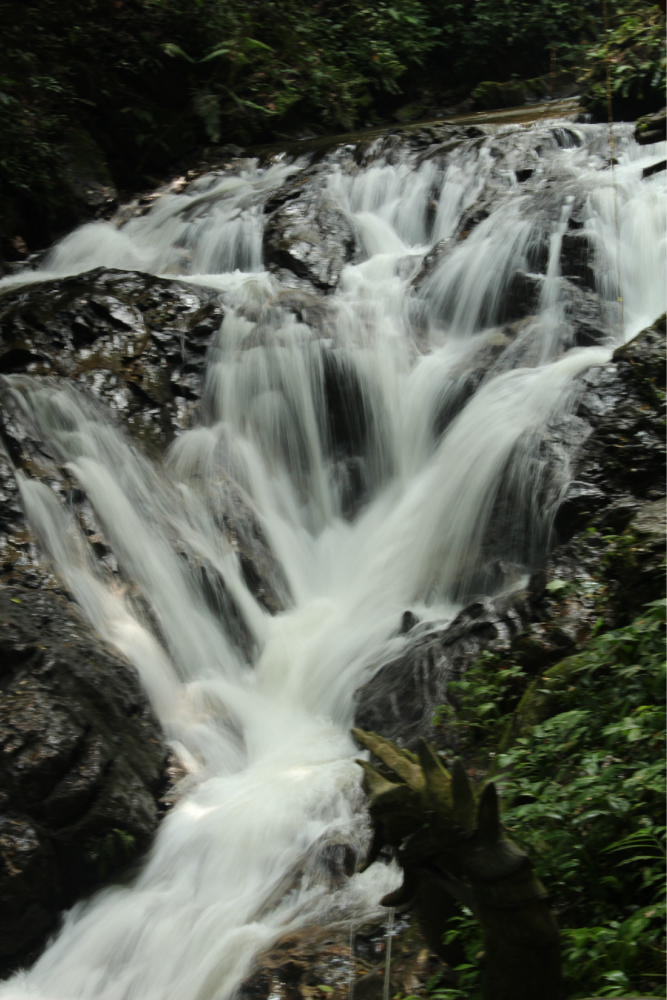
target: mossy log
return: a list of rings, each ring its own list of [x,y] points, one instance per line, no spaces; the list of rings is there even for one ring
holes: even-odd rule
[[[375,836],[366,864],[371,864],[385,844],[394,847],[404,871],[404,885],[381,900],[384,906],[414,906],[428,944],[445,961],[452,962],[451,950],[442,942],[448,919],[455,913],[455,899],[470,907],[484,931],[484,1000],[562,1000],[559,929],[548,904],[547,891],[534,874],[529,856],[510,840],[500,822],[496,785],[488,783],[477,798],[461,762],[455,760],[451,773],[445,768],[432,745],[421,741],[418,756],[372,733],[354,728],[355,739],[385,765],[384,770],[360,759]]]

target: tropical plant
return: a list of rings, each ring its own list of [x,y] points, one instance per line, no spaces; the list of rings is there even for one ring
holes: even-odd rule
[[[512,837],[529,852],[541,881],[549,888],[562,930],[563,962],[569,997],[665,996],[665,600],[647,605],[645,613],[625,627],[594,636],[582,652],[562,662],[544,678],[536,682],[526,698],[543,696],[552,715],[521,733],[506,750],[501,747],[511,714],[502,716],[491,705],[508,697],[516,704],[519,693],[513,687],[525,688],[525,675],[516,667],[506,667],[497,678],[489,677],[490,659],[480,662],[468,676],[467,686],[457,683],[458,710],[465,729],[475,737],[486,731],[484,751],[496,759],[495,777],[505,802],[503,820]],[[474,917],[464,912],[450,932],[462,942],[468,960],[460,967],[461,990],[437,994],[439,1000],[481,997],[476,959],[481,944]]]

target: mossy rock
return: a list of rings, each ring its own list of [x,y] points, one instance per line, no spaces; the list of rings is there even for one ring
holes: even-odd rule
[[[551,77],[551,74],[524,80],[517,79],[504,82],[483,81],[473,90],[471,96],[476,110],[490,110],[518,106],[529,102],[542,100],[549,96],[561,98],[572,95],[574,88],[574,82],[571,74],[560,72]]]

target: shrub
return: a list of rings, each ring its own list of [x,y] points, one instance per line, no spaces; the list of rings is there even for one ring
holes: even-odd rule
[[[648,995],[665,996],[665,790],[664,769],[665,727],[665,600],[650,603],[643,614],[626,627],[594,636],[582,652],[560,663],[547,684],[539,680],[527,697],[546,697],[553,715],[522,733],[509,748],[496,754],[497,778],[504,803],[503,820],[512,837],[528,850],[538,874],[550,891],[562,930],[564,971],[569,997]],[[490,679],[488,661],[469,672],[466,688],[458,681],[461,719],[470,732],[486,732],[485,750],[492,754],[499,749],[509,716],[501,716],[495,706],[508,696],[517,701],[512,685],[525,686],[521,670],[510,667]],[[480,948],[480,933],[471,915],[464,913],[450,934],[461,939],[469,959],[461,969],[461,990],[443,993],[439,1000],[460,997],[479,998],[479,972],[474,959]]]

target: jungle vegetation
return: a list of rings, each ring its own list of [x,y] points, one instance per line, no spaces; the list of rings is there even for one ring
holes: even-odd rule
[[[598,0],[322,0],[0,0],[3,39],[0,51],[0,226],[7,238],[20,231],[32,250],[77,221],[77,207],[62,182],[71,160],[90,160],[95,172],[125,192],[149,186],[182,157],[204,147],[274,141],[309,133],[332,133],[386,120],[406,102],[434,110],[458,106],[482,81],[505,81],[566,73],[584,80],[595,106],[604,106],[604,53],[611,55],[612,84],[619,111],[627,118],[662,106],[665,76],[663,10],[645,0],[608,0],[608,32]],[[12,257],[8,243],[0,255]]]
[[[495,779],[504,803],[503,821],[510,834],[531,856],[537,874],[547,887],[560,924],[564,978],[567,998],[628,996],[665,997],[665,700],[665,599],[650,602],[628,625],[592,636],[582,652],[563,660],[536,679],[519,663],[486,654],[462,679],[450,685],[468,754]],[[431,990],[431,1000],[478,1000],[481,996],[480,929],[471,913],[463,913],[449,934],[463,945],[467,960],[459,967],[460,989]],[[445,723],[450,709],[443,705],[439,716]]]

